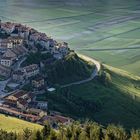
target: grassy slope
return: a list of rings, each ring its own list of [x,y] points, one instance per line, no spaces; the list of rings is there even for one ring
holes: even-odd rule
[[[62,84],[67,84],[73,82],[83,80],[89,78],[91,74],[95,68],[95,65],[92,63],[86,61],[77,56],[77,54],[75,53],[70,53],[70,54],[66,56],[63,60],[62,62],[62,60],[58,61],[52,65],[51,70],[54,68],[55,68],[55,74],[52,73],[52,78],[50,79],[54,79],[54,83],[58,83],[64,85]],[[49,67],[45,68],[48,69],[48,68]]]
[[[66,99],[65,99],[58,94],[54,95],[53,94],[49,95],[46,96],[47,102],[48,100],[51,104],[49,108],[57,110],[64,113],[64,114],[79,118],[80,119],[87,118],[92,119],[104,125],[106,125],[109,123],[113,123],[120,124],[127,128],[139,128],[140,126],[140,97],[139,99],[140,93],[140,78],[122,70],[118,69],[105,65],[104,64],[104,69],[110,74],[112,78],[112,82],[110,86],[107,87],[103,85],[98,81],[94,80],[85,84],[72,86],[73,87],[68,88],[70,94],[69,96],[74,96],[75,98],[73,101],[66,97]],[[98,107],[99,104],[99,109],[96,113],[93,109],[93,112],[88,108],[86,113],[82,114],[81,115],[80,109],[84,109],[85,104],[91,102],[95,103]],[[81,97],[84,102],[78,105],[79,101],[81,101]],[[45,100],[44,95],[43,97],[39,96],[39,98]],[[65,91],[68,89],[64,89],[61,91]],[[68,95],[67,94],[63,96],[68,96]],[[75,100],[78,100],[77,103]]]
[[[7,130],[7,131],[11,131],[16,132],[14,131],[19,132],[21,132],[23,129],[28,128],[32,130],[35,129],[35,130],[43,128],[42,127],[42,126],[28,122],[18,119],[13,117],[7,116],[0,114],[0,129]]]
[[[73,86],[71,89],[73,93],[74,94],[83,98],[89,100],[99,101],[102,105],[102,109],[97,113],[95,114],[93,119],[103,124],[112,123],[119,123],[129,128],[135,127],[139,127],[140,121],[140,98],[139,100],[140,92],[140,77],[135,76],[124,71],[105,65],[104,64],[105,69],[111,74],[112,79],[112,83],[111,87],[105,87],[93,81],[83,85],[77,86]]]

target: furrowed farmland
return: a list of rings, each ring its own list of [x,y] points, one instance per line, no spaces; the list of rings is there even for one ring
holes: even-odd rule
[[[42,32],[46,32],[49,36],[53,36],[56,40],[63,40],[69,43],[72,49],[75,49],[76,51],[89,56],[97,59],[102,62],[125,70],[137,75],[140,75],[139,71],[140,57],[140,10],[139,12],[140,5],[138,1],[134,2],[130,1],[124,2],[121,1],[121,6],[119,1],[114,0],[110,2],[106,2],[102,3],[94,1],[94,4],[89,0],[87,2],[81,1],[73,4],[70,0],[68,2],[60,1],[62,2],[52,1],[48,1],[42,0],[39,2],[36,0],[33,3],[32,0],[28,1],[28,6],[25,1],[21,0],[20,2],[16,0],[10,0],[7,5],[4,1],[0,2],[1,9],[0,14],[0,18],[5,21],[21,22],[22,23],[35,28]],[[7,8],[4,7],[6,4]],[[88,7],[83,6],[81,5],[85,5]],[[19,12],[17,15],[17,10]],[[97,50],[100,49],[100,51]]]

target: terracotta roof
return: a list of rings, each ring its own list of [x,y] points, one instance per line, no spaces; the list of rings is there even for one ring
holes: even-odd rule
[[[0,106],[0,110],[1,110],[11,113],[15,115],[22,115],[24,117],[34,120],[39,120],[39,117],[34,115],[22,113],[23,112],[16,111],[16,110],[5,107]]]
[[[16,70],[18,71],[14,71],[13,74],[20,75],[24,75],[24,72],[20,70]]]
[[[19,98],[24,95],[29,93],[27,92],[22,90],[18,90],[20,91],[17,91],[14,93],[13,94],[14,97]]]
[[[0,64],[0,70],[4,71],[11,72],[11,68],[4,66]]]
[[[33,81],[37,81],[44,80],[44,78],[40,75],[35,76],[32,80]]]
[[[0,59],[3,60],[12,60],[12,57],[8,57],[4,56]]]
[[[26,100],[24,99],[19,98],[18,101],[18,102],[24,106],[28,104]]]
[[[72,119],[62,116],[58,115],[53,115],[55,116],[48,116],[44,117],[44,120],[49,120],[61,123],[65,123],[69,121],[70,120]]]

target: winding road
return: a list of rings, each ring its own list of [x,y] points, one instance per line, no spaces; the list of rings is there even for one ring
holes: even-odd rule
[[[99,71],[100,71],[101,67],[101,64],[96,60],[87,56],[80,54],[78,54],[78,56],[87,61],[89,61],[95,64],[96,67],[95,68],[92,73],[90,77],[84,80],[79,81],[70,83],[65,85],[61,85],[61,88],[69,87],[75,85],[79,85],[85,83],[86,83],[92,80],[97,76]]]

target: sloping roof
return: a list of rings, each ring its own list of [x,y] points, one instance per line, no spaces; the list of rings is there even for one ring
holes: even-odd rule
[[[2,60],[12,60],[12,57],[3,56],[1,59]]]
[[[37,64],[34,64],[27,66],[22,69],[26,70],[26,72],[28,72],[36,70],[39,68]]]
[[[21,98],[20,99],[19,97],[18,102],[24,106],[28,104],[26,100]]]
[[[19,98],[24,95],[28,93],[27,91],[19,90],[14,93],[13,94],[14,97]]]
[[[13,74],[20,75],[24,75],[24,72],[20,70],[16,70],[18,71],[14,71]]]
[[[11,72],[11,68],[4,66],[0,64],[0,70],[9,72],[10,73]]]

